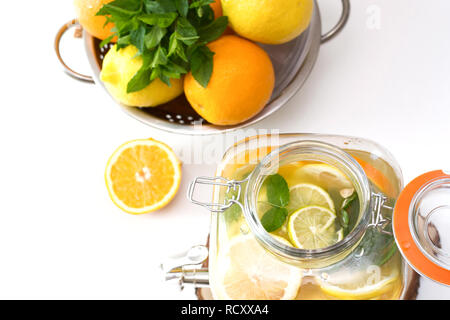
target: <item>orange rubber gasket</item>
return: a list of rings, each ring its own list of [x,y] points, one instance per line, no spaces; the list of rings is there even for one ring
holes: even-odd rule
[[[416,178],[407,185],[401,193],[396,203],[393,215],[393,229],[397,243],[404,257],[415,270],[421,274],[433,280],[450,286],[450,271],[436,264],[427,258],[420,250],[413,239],[409,225],[409,209],[414,196],[420,188],[431,181],[442,178],[450,178],[450,176],[439,170],[426,173]]]

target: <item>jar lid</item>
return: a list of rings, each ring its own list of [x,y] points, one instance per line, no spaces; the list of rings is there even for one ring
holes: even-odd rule
[[[407,185],[398,198],[393,215],[393,228],[396,241],[404,257],[408,262],[418,273],[442,284],[450,285],[450,174],[441,170],[426,173],[418,177]]]

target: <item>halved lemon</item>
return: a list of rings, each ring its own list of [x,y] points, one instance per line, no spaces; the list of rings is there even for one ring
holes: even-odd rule
[[[173,151],[164,143],[151,139],[142,139],[128,142],[119,147],[112,155],[109,160],[106,167],[105,176],[106,185],[110,196],[112,200],[118,207],[127,212],[133,214],[141,214],[151,212],[161,208],[168,204],[173,198],[178,190],[181,178],[181,168],[180,163]]]
[[[351,182],[347,176],[340,170],[330,165],[322,163],[314,163],[305,165],[299,169],[299,175],[305,177],[309,180],[312,180],[319,185],[325,188],[331,187],[339,189],[344,188],[352,188],[353,186]]]
[[[334,212],[335,210],[334,203],[329,194],[323,189],[315,185],[306,183],[301,183],[303,184],[298,184],[290,188],[290,200],[287,208],[289,212],[292,212],[299,209],[304,207],[313,205],[322,207],[327,208]]]
[[[256,300],[290,300],[296,297],[302,281],[302,273],[300,269],[285,263],[279,260],[273,256],[262,247],[252,235],[240,235],[231,239],[230,243],[222,257],[222,261],[219,265],[219,276],[217,288],[221,299]],[[285,239],[274,236],[280,241],[287,245],[291,245]]]
[[[336,276],[330,276],[328,281],[325,281],[319,278],[316,279],[320,286],[322,291],[331,296],[339,299],[350,300],[361,300],[382,298],[385,295],[391,291],[393,293],[386,296],[387,299],[391,295],[393,299],[397,295],[396,284],[400,282],[399,274],[396,269],[392,270],[389,274],[385,275],[378,266],[369,266],[366,273],[350,273],[347,275],[340,276],[345,278],[341,282],[339,274]]]
[[[294,246],[301,249],[317,249],[330,246],[336,243],[342,239],[342,232],[335,230],[334,224],[336,217],[335,213],[327,208],[316,206],[308,206],[298,210],[291,215],[288,222],[288,230],[289,238]]]

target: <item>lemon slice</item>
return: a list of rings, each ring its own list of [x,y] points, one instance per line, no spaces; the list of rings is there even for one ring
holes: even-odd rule
[[[328,193],[323,189],[317,186],[312,184],[302,183],[303,184],[298,184],[290,188],[290,199],[289,204],[287,208],[290,213],[301,208],[312,205],[319,206],[329,209],[335,213],[335,209],[333,201]]]
[[[335,232],[334,223],[336,217],[335,213],[327,208],[316,206],[309,206],[298,210],[291,215],[288,222],[288,232],[290,240],[295,247],[303,249],[317,249],[327,247],[334,244],[339,241],[339,232]]]
[[[347,176],[343,172],[336,168],[327,164],[309,164],[304,166],[300,168],[299,174],[304,177],[314,180],[317,184],[325,188],[333,187],[338,189],[347,188],[352,188],[353,186],[351,182]]]
[[[112,155],[107,164],[105,172],[105,178],[107,189],[112,200],[118,207],[127,212],[133,214],[141,214],[151,212],[166,206],[174,197],[178,190],[181,178],[181,168],[180,163],[175,154],[168,146],[161,142],[151,139],[142,139],[128,142],[119,147]]]
[[[324,281],[317,276],[316,280],[319,284],[323,292],[335,298],[347,300],[360,300],[380,298],[382,295],[386,294],[390,291],[394,291],[396,282],[400,281],[398,272],[395,268],[388,276],[382,276],[381,269],[376,266],[368,266],[368,272],[360,274],[351,273],[343,277],[348,281],[343,281],[338,277],[334,280],[332,275],[328,281]]]
[[[219,295],[218,298],[225,299],[254,300],[290,300],[296,297],[302,281],[302,273],[300,269],[280,261],[264,249],[256,240],[252,235],[240,235],[233,238],[230,242],[224,254],[219,256],[219,270],[216,288]],[[278,240],[290,246],[288,241],[282,238],[274,236]]]

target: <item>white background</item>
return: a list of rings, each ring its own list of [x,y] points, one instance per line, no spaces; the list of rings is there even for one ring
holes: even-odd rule
[[[2,149],[0,159],[0,298],[104,298],[171,299],[193,297],[189,290],[181,294],[161,281],[158,265],[168,255],[205,241],[209,225],[209,213],[188,203],[185,193],[188,182],[197,175],[214,175],[215,165],[183,165],[183,182],[179,194],[169,206],[153,214],[138,216],[127,215],[114,206],[108,197],[103,178],[106,161],[115,148],[127,140],[151,137],[162,140],[177,150],[193,142],[190,137],[173,135],[147,127],[125,115],[97,86],[78,82],[63,73],[52,48],[54,36],[61,25],[75,16],[71,1],[31,1],[10,1],[0,11],[2,38],[0,57],[1,84],[0,135]],[[347,27],[336,39],[322,46],[316,66],[306,85],[282,110],[253,128],[277,128],[285,132],[311,132],[353,135],[375,140],[392,152],[402,167],[406,182],[426,171],[450,167],[450,36],[450,2],[446,0],[352,0],[352,13]],[[325,28],[329,28],[338,19],[341,1],[319,0]],[[420,298],[450,298],[450,290],[423,279]],[[71,47],[71,57],[88,72],[81,40]],[[381,18],[379,28],[370,23],[370,8],[380,9]]]

